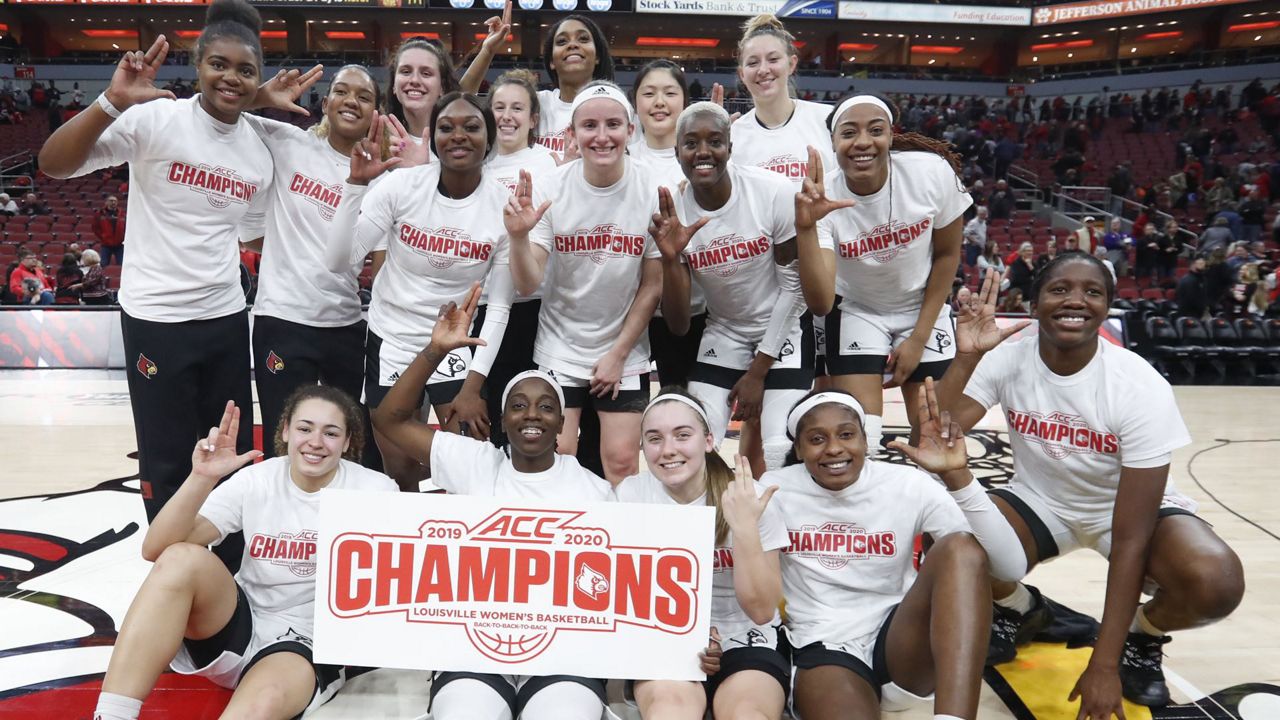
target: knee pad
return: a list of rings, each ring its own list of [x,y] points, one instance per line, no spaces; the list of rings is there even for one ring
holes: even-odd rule
[[[604,707],[596,693],[591,689],[576,682],[565,681],[554,683],[534,693],[525,704],[520,716],[521,720],[600,720]]]
[[[495,690],[479,680],[471,678],[458,678],[439,688],[432,698],[430,717],[434,720],[513,720],[512,711],[508,701]]]
[[[867,440],[867,459],[875,459],[880,454],[881,450],[882,432],[883,420],[882,416],[868,414],[865,418],[865,423],[864,428]]]

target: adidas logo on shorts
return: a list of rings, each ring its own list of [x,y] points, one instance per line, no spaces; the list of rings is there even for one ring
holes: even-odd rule
[[[714,348],[710,348],[703,355],[703,357],[707,357],[714,358],[718,357],[718,356]]]
[[[845,349],[848,350],[856,350],[860,349],[860,345],[855,341],[849,344]]]

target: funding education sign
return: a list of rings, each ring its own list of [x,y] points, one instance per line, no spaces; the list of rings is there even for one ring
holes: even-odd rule
[[[602,678],[703,680],[697,656],[709,637],[714,512],[713,508],[601,503],[556,503],[429,494],[414,495],[325,490],[321,497],[315,628],[315,660],[322,663],[529,675],[566,674]]]

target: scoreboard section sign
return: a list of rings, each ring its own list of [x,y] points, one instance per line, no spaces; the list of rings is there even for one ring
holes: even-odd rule
[[[566,674],[602,678],[703,680],[696,654],[708,645],[714,516],[713,508],[601,503],[555,503],[432,494],[413,495],[324,490],[321,499],[314,658],[321,663],[531,675]]]

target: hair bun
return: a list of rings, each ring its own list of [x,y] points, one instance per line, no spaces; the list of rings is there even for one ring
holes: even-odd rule
[[[251,30],[256,34],[261,32],[262,20],[259,11],[245,0],[215,0],[208,7],[206,14],[206,26],[224,22],[232,23],[243,26]]]

